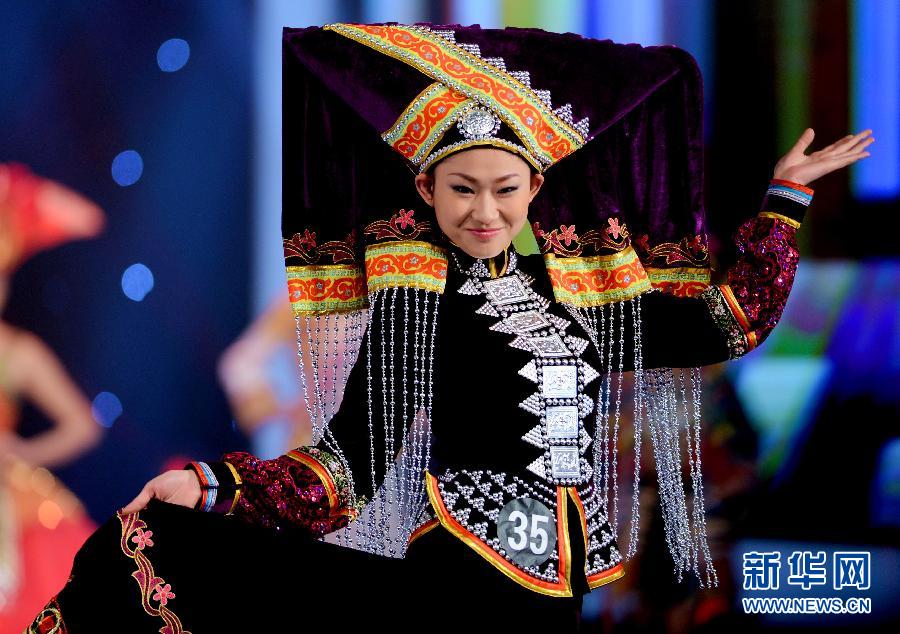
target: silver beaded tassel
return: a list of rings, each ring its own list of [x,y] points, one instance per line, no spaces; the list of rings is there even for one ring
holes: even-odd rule
[[[322,440],[325,447],[336,455],[344,465],[352,484],[356,478],[365,477],[357,464],[357,473],[352,473],[343,452],[328,428],[328,422],[335,411],[334,399],[328,404],[328,383],[323,384],[321,373],[323,367],[332,368],[332,376],[337,376],[337,366],[341,366],[343,384],[358,354],[364,354],[367,370],[369,457],[370,487],[376,494],[366,504],[358,518],[346,527],[325,536],[325,541],[385,556],[403,557],[415,523],[427,504],[424,471],[430,459],[431,439],[430,424],[433,388],[434,349],[440,294],[429,290],[405,287],[392,287],[369,292],[369,314],[365,322],[355,315],[349,318],[345,331],[349,350],[355,349],[355,354],[347,354],[336,364],[336,352],[332,352],[330,364],[326,346],[317,345],[319,339],[311,328],[306,331],[306,340],[312,342],[313,383],[315,398],[307,402],[314,429],[314,442]],[[369,336],[365,350],[360,350],[364,327],[378,333],[375,346]],[[382,470],[386,475],[379,487],[376,482],[375,460],[382,461]],[[384,440],[384,455],[375,456],[376,438]],[[404,355],[397,363],[399,374],[395,372],[395,353]]]
[[[602,493],[608,509],[611,480],[613,510],[609,514],[614,532],[618,534],[618,490],[617,475],[618,434],[621,406],[626,303],[633,324],[634,376],[633,400],[634,410],[634,464],[631,521],[626,559],[631,560],[636,552],[639,535],[640,509],[639,484],[642,432],[645,419],[650,433],[659,485],[659,496],[667,544],[675,564],[675,573],[680,583],[684,571],[693,571],[701,587],[718,587],[718,580],[707,542],[700,454],[700,427],[701,377],[700,368],[682,369],[663,368],[647,370],[643,369],[641,303],[639,296],[629,300],[588,308],[566,307],[586,330],[599,353],[605,376],[601,381],[598,394],[593,458],[595,485]],[[680,431],[683,422],[692,489],[691,511],[689,515],[682,474]],[[685,374],[690,376],[690,399],[687,394]],[[701,574],[701,557],[706,561],[706,570]],[[610,413],[614,393],[615,409]],[[612,415],[612,438],[610,419]]]
[[[608,513],[614,533],[618,534],[618,434],[621,415],[621,399],[623,379],[624,321],[624,301],[597,307],[566,307],[587,332],[599,354],[602,375],[595,404],[597,409],[593,448],[593,473],[595,490],[601,491],[606,509],[610,508],[610,480],[612,484],[612,511]],[[638,515],[638,478],[634,477],[631,534],[627,559],[632,557],[637,543]],[[636,382],[640,374],[640,340],[638,331],[640,303],[640,297],[630,300],[632,315],[635,319],[635,371]],[[639,473],[640,463],[640,426],[635,424],[635,474]],[[613,390],[616,394],[612,433],[610,438],[610,408]],[[616,306],[619,306],[620,320],[618,332],[615,325]],[[619,351],[619,361],[614,366],[615,348]],[[635,391],[636,416],[639,391]],[[617,347],[613,339],[617,333],[619,337]],[[613,373],[617,375],[613,386]]]
[[[675,562],[675,569],[680,582],[683,571],[693,571],[701,587],[718,586],[718,581],[708,548],[701,471],[700,448],[700,368],[683,369],[661,368],[646,371],[647,419],[652,441],[659,483],[659,493],[667,544]],[[682,474],[680,435],[682,420],[692,487],[692,508],[689,516]],[[685,376],[689,372],[691,385],[690,398],[686,395]],[[705,576],[700,573],[701,557],[706,560]]]
[[[345,385],[350,369],[356,361],[362,339],[364,324],[368,310],[362,309],[346,313],[302,316],[295,316],[298,348],[298,363],[304,400],[312,428],[312,445],[318,444],[325,431],[325,426],[337,410],[337,390]]]
[[[342,463],[350,481],[351,490],[355,490],[353,475],[348,463],[336,440],[329,432],[328,425],[338,408],[337,395],[338,386],[345,386],[349,372],[358,356],[363,334],[363,325],[369,311],[362,309],[357,311],[335,314],[295,316],[297,338],[300,379],[307,413],[311,422],[312,432],[311,446],[315,446],[322,442]]]

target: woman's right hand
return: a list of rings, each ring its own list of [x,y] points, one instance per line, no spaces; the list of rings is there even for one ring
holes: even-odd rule
[[[167,471],[148,481],[136,498],[120,510],[124,515],[141,510],[146,507],[151,498],[156,498],[162,501],[193,508],[198,504],[202,495],[202,490],[200,482],[195,472],[189,469]]]

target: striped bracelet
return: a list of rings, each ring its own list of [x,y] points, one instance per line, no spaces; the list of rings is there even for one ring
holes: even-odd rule
[[[197,507],[197,509],[206,512],[211,511],[215,504],[219,485],[218,481],[209,465],[202,461],[191,461],[189,465],[198,476],[201,486],[202,495]]]
[[[202,490],[202,496],[197,508],[204,512],[211,512],[216,502],[218,488],[207,488]]]
[[[188,464],[194,467],[200,479],[202,488],[206,488],[210,487],[218,489],[219,483],[213,472],[213,471],[207,463],[202,461],[193,461]]]
[[[813,189],[797,183],[788,180],[772,178],[770,182],[766,194],[785,198],[806,206],[811,204],[813,196]]]

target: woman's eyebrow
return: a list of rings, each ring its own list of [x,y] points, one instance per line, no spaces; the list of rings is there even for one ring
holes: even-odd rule
[[[478,183],[479,181],[473,177],[469,175],[462,173],[455,172],[448,175],[456,175],[461,177],[472,183]],[[516,173],[511,173],[495,179],[495,182],[501,182],[508,179],[512,177],[520,175]]]

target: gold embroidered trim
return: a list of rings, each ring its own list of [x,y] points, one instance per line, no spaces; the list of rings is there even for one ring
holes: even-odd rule
[[[568,597],[573,596],[570,580],[570,555],[565,510],[565,501],[562,487],[557,487],[557,546],[560,558],[558,572],[560,583],[553,583],[535,579],[508,561],[470,532],[451,515],[444,505],[437,484],[437,478],[425,469],[426,487],[430,501],[441,524],[449,531],[512,580],[529,589],[549,596]]]
[[[637,249],[642,261],[648,266],[655,262],[669,266],[680,264],[692,268],[709,268],[709,256],[706,234],[697,234],[682,237],[678,242],[663,242],[651,247],[649,242],[650,238],[648,234],[639,234],[634,237],[632,242]]]
[[[722,295],[727,303],[730,310],[743,331],[747,341],[748,347],[748,351],[756,348],[758,344],[756,334],[751,327],[749,320],[740,304],[734,294],[732,289],[729,284],[719,285]]]
[[[226,515],[232,515],[236,509],[238,501],[241,495],[241,489],[242,481],[238,472],[234,466],[225,460],[225,465],[233,475],[235,484],[235,492],[231,507],[230,508]]]
[[[560,226],[547,231],[540,227],[540,222],[535,220],[532,224],[532,230],[536,240],[542,240],[543,244],[540,248],[541,254],[551,252],[558,257],[572,257],[587,256],[588,246],[597,255],[604,255],[611,257],[627,248],[631,244],[630,237],[630,232],[618,217],[608,217],[606,227],[588,229],[579,235],[574,224]]]
[[[584,572],[587,573],[588,569],[588,547],[587,526],[587,522],[582,502],[578,496],[574,487],[566,487],[570,497],[572,498],[575,503],[581,520],[582,532],[585,550],[584,555]]]
[[[437,519],[432,519],[424,523],[411,533],[407,545],[412,544],[414,540],[415,540],[434,529],[435,527],[440,526],[440,521]]]
[[[365,502],[364,495],[355,505],[352,499],[352,492],[350,488],[350,481],[341,463],[333,454],[315,447],[301,447],[287,452],[289,457],[300,462],[313,470],[324,486],[332,512],[339,515],[346,515],[353,520],[357,518],[360,508],[360,504]]]
[[[649,267],[644,267],[653,286],[668,294],[681,297],[694,297],[710,286],[711,276],[710,268],[686,267],[669,268]]]
[[[521,146],[500,138],[481,138],[462,141],[446,146],[435,152],[427,157],[420,167],[420,171],[426,171],[431,164],[457,152],[467,149],[474,146],[485,145],[489,145],[511,151],[527,160],[536,170],[540,172],[544,169],[532,155]]]
[[[797,221],[789,217],[775,212],[769,211],[762,211],[757,215],[761,217],[766,217],[775,219],[785,223],[797,229],[800,227],[800,222]]]
[[[747,353],[752,347],[750,339],[747,333],[749,325],[744,314],[727,285],[712,285],[698,295],[705,302],[712,318],[724,336],[729,352],[729,358],[734,359]]]
[[[171,634],[192,634],[184,629],[180,619],[167,606],[168,601],[175,598],[172,586],[161,577],[157,577],[153,565],[145,554],[144,550],[153,546],[152,533],[145,521],[140,518],[140,511],[123,515],[120,510],[117,515],[121,525],[120,547],[124,554],[135,561],[138,569],[130,575],[138,582],[140,589],[142,606],[147,614],[160,617],[165,623],[167,627],[160,629]],[[152,600],[156,605],[151,604]]]
[[[322,26],[324,30],[331,30],[409,65],[438,81],[477,101],[494,112],[506,123],[541,162],[550,165],[577,150],[586,142],[586,138],[551,109],[535,91],[511,74],[491,64],[457,44],[427,29],[397,25],[386,26],[349,23],[335,23]]]
[[[372,241],[377,242],[388,240],[417,240],[419,236],[432,231],[431,222],[427,220],[414,220],[415,209],[401,209],[391,215],[390,220],[378,219],[368,224],[364,229],[364,234],[371,237]]]
[[[455,122],[460,112],[464,110],[466,105],[474,103],[464,95],[436,81],[426,87],[410,104],[398,118],[394,125],[382,134],[382,139],[402,155],[418,166]]]
[[[625,572],[624,563],[620,562],[619,564],[607,570],[592,575],[587,578],[588,584],[590,589],[594,589],[600,586],[616,580],[624,576]]]
[[[580,307],[591,307],[631,299],[652,288],[652,284],[633,247],[629,246],[616,254],[582,257],[558,258],[552,253],[544,253],[544,258],[556,301]]]
[[[36,616],[23,634],[68,634],[69,631],[62,616],[60,606],[55,595]]]
[[[593,589],[600,586],[620,578],[625,574],[624,562],[621,562],[606,570],[600,571],[586,577],[589,588]],[[585,548],[585,566],[584,570],[586,575],[589,569],[587,560],[588,552],[587,523],[582,501],[580,500],[575,487],[568,487],[569,493],[572,498],[575,502],[582,522],[582,533],[584,538]]]
[[[319,244],[317,233],[310,227],[305,227],[302,232],[296,232],[289,238],[283,238],[283,252],[286,263],[295,260],[300,260],[302,266],[314,264],[319,264],[324,255],[330,255],[334,264],[351,263],[355,261],[355,248],[358,240],[356,228],[352,229],[343,240],[331,240]]]
[[[360,310],[368,307],[365,280],[361,267],[353,264],[287,266],[286,271],[287,283],[292,310],[295,316],[344,313]]]
[[[406,287],[419,288],[443,293],[446,284],[447,266],[447,257],[444,249],[424,241],[403,240],[370,245],[366,248],[365,259],[368,292],[391,287]]]

